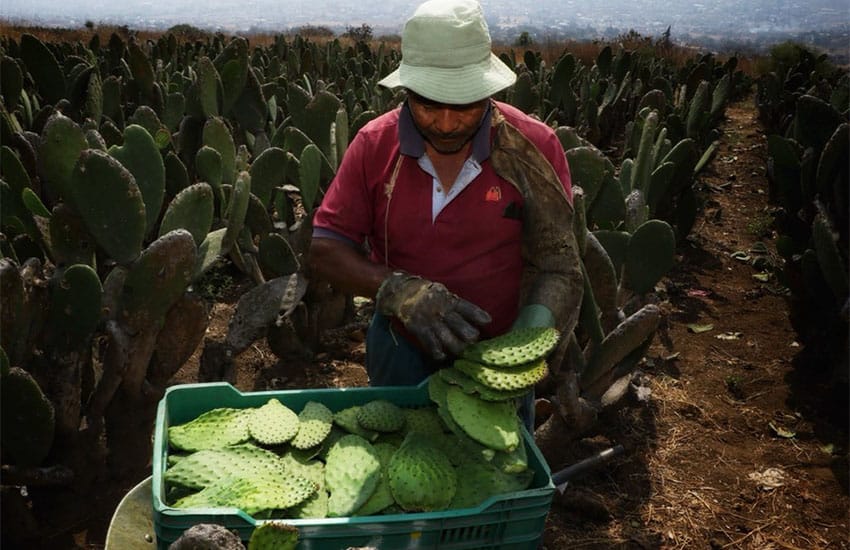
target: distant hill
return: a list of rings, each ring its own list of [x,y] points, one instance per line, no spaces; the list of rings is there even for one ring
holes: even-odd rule
[[[645,35],[659,36],[670,26],[673,41],[705,45],[714,49],[757,48],[763,45],[791,39],[839,53],[850,53],[850,6],[847,0],[716,0],[709,2],[686,0],[533,0],[481,0],[495,39],[510,43],[525,31],[535,40],[572,38],[578,40],[601,38],[609,39],[632,30]],[[164,30],[177,24],[186,23],[203,29],[233,33],[278,32],[306,25],[326,26],[336,31],[344,31],[348,26],[371,25],[376,35],[400,33],[404,21],[418,4],[418,0],[385,0],[378,2],[331,0],[205,0],[200,10],[197,0],[121,0],[1,0],[0,18],[16,22],[24,21],[46,26],[81,27],[87,22],[123,25],[138,29]]]

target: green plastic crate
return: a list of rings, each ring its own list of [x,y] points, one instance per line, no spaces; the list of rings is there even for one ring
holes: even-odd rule
[[[372,546],[382,550],[419,549],[491,549],[495,550],[536,549],[542,537],[554,490],[550,469],[529,433],[523,427],[523,436],[528,453],[529,466],[535,473],[532,483],[527,490],[492,497],[477,507],[436,512],[319,519],[284,519],[299,530],[299,550],[336,550],[360,546]],[[165,505],[163,476],[168,452],[167,431],[169,426],[184,423],[211,409],[222,407],[244,408],[261,406],[271,398],[276,398],[293,410],[300,411],[308,401],[319,401],[335,411],[377,399],[386,399],[398,405],[411,407],[430,404],[426,383],[416,386],[275,391],[242,393],[226,382],[171,386],[158,406],[155,433],[152,484],[154,526],[159,549],[165,549],[190,527],[202,523],[215,523],[237,532],[245,542],[261,520],[256,520],[239,509],[178,509]]]

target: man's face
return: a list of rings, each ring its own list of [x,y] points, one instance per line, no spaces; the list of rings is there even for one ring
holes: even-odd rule
[[[461,151],[474,135],[481,123],[488,104],[488,99],[469,104],[459,105],[441,103],[433,101],[408,91],[408,103],[415,124],[426,141],[437,153],[446,154],[452,154]]]

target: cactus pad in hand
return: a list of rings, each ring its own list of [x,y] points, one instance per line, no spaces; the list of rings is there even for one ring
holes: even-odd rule
[[[451,368],[439,369],[438,374],[442,379],[450,384],[458,386],[466,393],[471,394],[475,394],[481,399],[488,401],[504,401],[514,399],[522,396],[529,391],[525,388],[513,390],[497,390],[487,386],[465,374],[456,368]]]
[[[557,345],[559,338],[559,333],[556,329],[548,327],[525,327],[527,328],[516,329],[494,338],[478,342],[466,348],[463,353],[463,358],[467,360],[482,363],[486,365],[502,367],[516,367],[542,358],[549,354]]]
[[[461,359],[454,361],[454,367],[480,383],[493,389],[505,391],[524,389],[529,389],[545,377],[548,371],[547,363],[543,359],[525,364],[519,367],[513,367],[509,369],[503,369]]]

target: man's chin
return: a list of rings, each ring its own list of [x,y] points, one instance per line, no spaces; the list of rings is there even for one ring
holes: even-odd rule
[[[466,144],[468,140],[460,141],[445,141],[429,140],[430,144],[435,151],[440,154],[454,154],[460,152]]]

